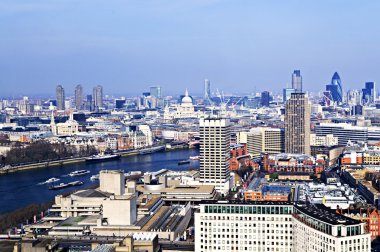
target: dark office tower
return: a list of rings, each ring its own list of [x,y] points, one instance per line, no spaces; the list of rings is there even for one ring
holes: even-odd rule
[[[269,107],[270,97],[270,95],[268,91],[263,91],[261,94],[261,106]]]
[[[91,111],[95,110],[94,109],[93,101],[92,96],[93,95],[87,95],[86,98],[86,110]]]
[[[161,91],[161,87],[159,86],[152,86],[154,87],[150,87],[150,95],[158,99],[161,99],[162,97]]]
[[[95,108],[99,108],[103,107],[103,87],[101,85],[97,85],[97,86],[93,88],[93,95],[92,97]]]
[[[126,100],[124,99],[115,99],[115,108],[118,109],[122,109],[124,106],[126,102]]]
[[[204,99],[207,100],[205,99],[210,99],[211,97],[211,88],[210,84],[211,85],[209,80],[207,79],[205,79],[204,82]]]
[[[84,105],[83,96],[83,87],[81,85],[77,85],[75,89],[75,108],[78,110],[82,110],[84,106],[82,105]]]
[[[294,91],[297,92],[302,92],[302,77],[300,73],[300,70],[294,70],[293,74],[292,75],[292,89],[296,90]]]
[[[335,72],[332,78],[331,83],[326,85],[326,91],[330,93],[332,101],[336,102],[337,103],[342,103],[343,99],[343,94],[341,80],[337,72]]]
[[[375,99],[376,99],[376,95],[375,82],[367,82],[365,83],[365,87],[366,88],[362,89],[363,94],[363,98],[362,99],[364,104],[369,104],[374,103]]]
[[[306,154],[310,155],[310,116],[311,110],[308,99],[304,93],[292,93],[290,99],[286,102],[285,109],[285,150],[287,153],[302,154]]]
[[[56,96],[57,106],[57,110],[65,110],[65,95],[64,88],[60,85],[59,84],[56,88]]]

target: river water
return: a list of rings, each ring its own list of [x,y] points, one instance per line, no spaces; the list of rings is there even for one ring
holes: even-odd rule
[[[191,161],[191,164],[178,165],[179,161],[188,159],[191,156],[199,155],[199,150],[195,149],[180,149],[168,152],[158,152],[149,154],[123,157],[119,160],[100,163],[80,163],[67,165],[60,167],[41,168],[37,169],[18,172],[0,176],[0,213],[12,211],[16,209],[21,208],[33,203],[43,203],[54,199],[54,196],[61,193],[75,190],[93,185],[98,184],[98,181],[91,181],[90,177],[95,174],[98,174],[100,170],[124,170],[125,172],[134,171],[140,171],[144,172],[151,171],[157,171],[161,169],[168,169],[176,171],[181,170],[187,170],[191,168],[199,168],[199,161]],[[65,183],[79,180],[85,183],[81,186],[75,187],[69,187],[59,190],[49,190],[47,185],[38,185],[52,177],[59,178],[58,184],[62,182]],[[83,176],[70,177],[65,175],[77,170],[89,170],[90,173]]]

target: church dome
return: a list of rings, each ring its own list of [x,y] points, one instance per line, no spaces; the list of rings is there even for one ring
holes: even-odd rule
[[[184,104],[192,104],[192,99],[193,98],[189,97],[187,88],[185,94],[185,95],[182,99],[181,103]]]

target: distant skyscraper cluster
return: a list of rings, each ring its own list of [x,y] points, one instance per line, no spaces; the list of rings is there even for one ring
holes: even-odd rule
[[[91,111],[95,109],[95,108],[98,109],[103,107],[103,88],[101,85],[97,85],[97,86],[93,88],[93,92],[92,95],[87,95],[86,98],[86,102],[84,99],[84,95],[83,86],[78,84],[75,88],[74,95],[75,109],[77,110],[81,110],[85,109]],[[61,84],[56,87],[56,104],[57,110],[62,110],[69,109],[70,106],[66,106],[65,103],[65,91]]]

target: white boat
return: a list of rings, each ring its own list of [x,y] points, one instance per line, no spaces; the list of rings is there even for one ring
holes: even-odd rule
[[[61,183],[58,185],[54,185],[49,187],[49,190],[57,190],[65,188],[70,186],[69,184]]]
[[[75,171],[68,174],[68,176],[72,176],[71,177],[75,176],[79,176],[84,175],[90,173],[90,171],[86,170],[77,170],[79,171]]]
[[[39,183],[40,185],[44,184],[48,184],[53,183],[60,181],[60,179],[52,177],[53,178],[50,178],[44,182]]]
[[[45,183],[52,183],[60,181],[60,179],[59,178],[55,178],[53,177],[45,181]]]
[[[69,182],[68,185],[71,186],[76,186],[83,185],[83,182],[81,181],[76,181],[72,182]]]
[[[129,171],[131,172],[124,173],[125,178],[126,177],[135,176],[141,176],[142,174],[142,172],[140,171]]]
[[[189,159],[192,160],[199,160],[200,158],[200,156],[190,156]]]
[[[100,155],[95,155],[85,159],[87,163],[88,162],[101,162],[105,161],[114,160],[120,159],[121,156],[116,154],[98,154]]]
[[[92,175],[90,178],[91,181],[99,180],[99,174],[95,174],[97,175]]]

